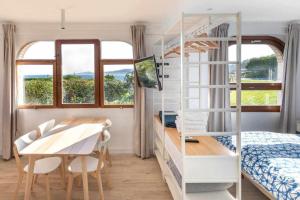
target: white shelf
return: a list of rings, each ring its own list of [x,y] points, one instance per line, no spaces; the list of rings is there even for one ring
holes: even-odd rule
[[[233,85],[185,85],[186,88],[203,88],[214,89],[221,88],[219,89],[224,89],[228,88],[229,89],[234,88],[232,89],[237,88],[237,85],[235,84],[231,84]]]
[[[185,41],[237,41],[237,38],[235,37],[201,37],[197,38],[188,39]]]
[[[213,191],[215,192],[211,192],[195,193],[187,193],[186,196],[186,200],[235,200],[235,198],[227,191]]]
[[[185,136],[230,136],[237,135],[237,132],[213,132],[199,131],[195,130],[193,131],[184,131],[183,134]]]
[[[172,195],[174,200],[182,200],[182,194],[181,189],[177,183],[177,182],[173,174],[168,166],[163,159],[162,155],[160,153],[157,149],[155,152],[155,154],[161,169],[165,171],[162,173],[166,176],[164,177],[168,185],[170,191]]]
[[[204,61],[202,62],[189,62],[186,64],[193,65],[200,65],[204,64],[211,65],[223,65],[230,64],[235,65],[240,64],[239,62],[231,61]],[[199,67],[200,66],[187,66],[191,68]]]
[[[211,109],[188,109],[184,110],[185,113],[189,113],[202,112],[236,112],[237,110],[237,108],[213,108]],[[185,98],[188,99],[200,99],[198,98]]]

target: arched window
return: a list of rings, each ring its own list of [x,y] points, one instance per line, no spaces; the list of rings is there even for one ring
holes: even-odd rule
[[[26,45],[19,51],[17,65],[17,87],[18,105],[23,108],[30,107],[53,107],[55,104],[55,85],[56,81],[55,72],[55,48],[54,41],[40,41],[36,42],[32,42]]]
[[[18,59],[23,59],[21,60],[28,59],[50,59],[54,60],[55,58],[55,42],[53,41],[35,41],[37,42],[32,42],[26,45],[20,50],[18,55]]]
[[[281,92],[282,85],[283,63],[283,55],[284,43],[278,39],[270,36],[242,36],[242,64],[241,68],[242,92],[242,111],[247,112],[279,112],[282,98],[282,90]],[[229,60],[235,60],[236,50],[235,44],[232,44],[229,48]],[[235,81],[235,66],[229,66],[229,72],[230,80],[233,84]],[[236,106],[235,97],[236,93],[233,89],[231,92],[231,106]]]
[[[70,40],[40,41],[32,42],[24,46],[18,53],[17,66],[17,82],[18,104],[19,108],[59,107],[75,108],[79,107],[132,107],[134,98],[133,85],[133,59],[132,46],[126,42],[116,41],[104,41],[100,43],[98,39],[92,40],[86,40]]]

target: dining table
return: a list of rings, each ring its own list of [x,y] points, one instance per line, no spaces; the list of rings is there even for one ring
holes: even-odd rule
[[[29,200],[31,193],[31,185],[33,177],[34,165],[36,160],[42,157],[67,156],[80,156],[81,160],[83,189],[84,195],[84,200],[89,200],[88,178],[87,169],[86,156],[92,154],[94,149],[97,144],[99,138],[105,127],[105,121],[108,119],[105,117],[84,117],[79,118],[72,118],[64,120],[58,124],[52,129],[44,136],[39,138],[25,148],[21,152],[20,150],[20,155],[27,156],[28,158],[28,172],[26,178],[26,182],[24,200]]]

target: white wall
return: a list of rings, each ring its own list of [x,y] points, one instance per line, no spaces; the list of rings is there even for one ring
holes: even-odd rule
[[[3,75],[4,77],[3,72],[3,30],[1,27],[0,32],[0,85],[3,85]],[[2,120],[0,115],[0,155],[2,155]],[[3,92],[3,87],[0,87],[0,109],[0,113],[2,113],[3,104],[1,102],[2,102]],[[2,26],[1,22],[0,25],[1,26]]]

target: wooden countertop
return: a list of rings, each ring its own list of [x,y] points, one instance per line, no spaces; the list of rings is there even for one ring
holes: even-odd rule
[[[200,156],[219,155],[223,155],[230,156],[235,154],[231,151],[220,143],[214,138],[210,136],[199,136],[197,137],[192,137],[199,140],[199,143],[187,143],[186,141],[186,153],[187,155],[196,156]],[[181,151],[181,143],[180,134],[177,130],[176,128],[169,128],[165,127],[165,132],[176,146],[179,151]],[[155,115],[155,123],[160,123],[158,124],[162,125],[161,120],[160,122],[159,116]]]

